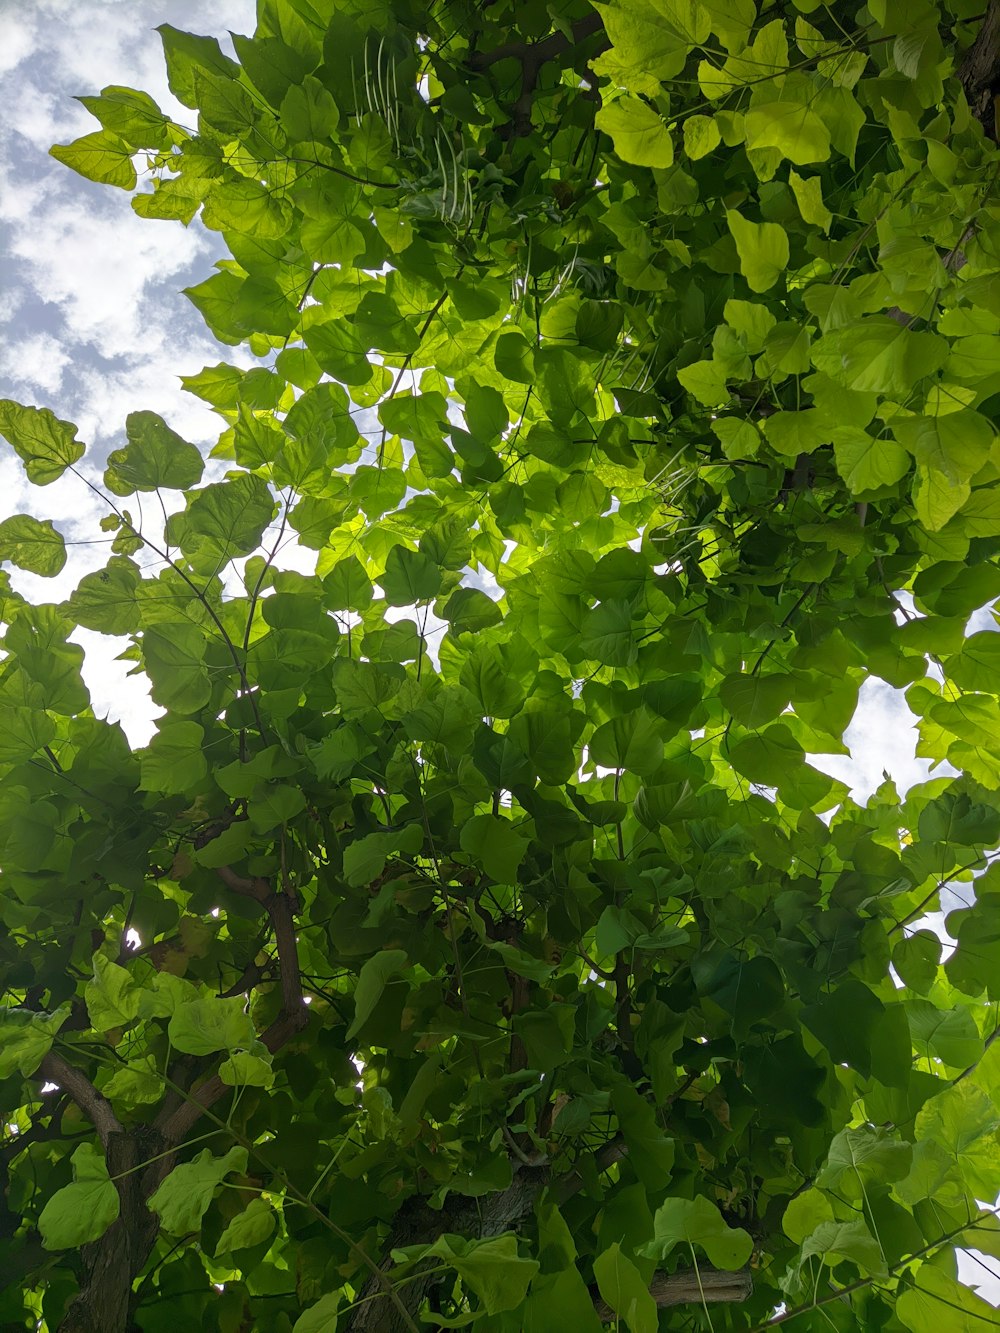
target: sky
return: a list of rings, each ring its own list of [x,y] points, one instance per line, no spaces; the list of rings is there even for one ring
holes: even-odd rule
[[[124,444],[124,419],[132,410],[156,410],[185,438],[206,448],[215,442],[223,423],[206,405],[182,390],[179,377],[220,361],[251,365],[249,354],[217,344],[181,290],[208,277],[221,254],[220,239],[200,226],[141,219],[131,210],[129,193],[89,182],[48,156],[48,148],[100,127],[75,99],[114,83],[148,91],[165,111],[185,123],[192,117],[167,88],[157,24],[167,21],[177,28],[216,35],[231,54],[228,32],[252,34],[255,24],[253,0],[214,0],[211,5],[179,0],[0,0],[0,266],[0,396],[51,409],[62,419],[73,421],[88,447],[84,468],[98,482],[109,450]],[[0,453],[0,519],[21,511],[52,519],[71,543],[69,562],[58,579],[42,579],[11,570],[20,591],[42,601],[58,601],[108,556],[105,543],[91,543],[105,509],[81,482],[69,475],[42,490],[27,485],[19,461],[4,444]],[[114,661],[126,643],[78,630],[87,657],[84,670],[96,713],[121,721],[134,745],[147,742],[157,713],[141,680],[126,677],[127,665]]]
[[[153,409],[184,437],[208,449],[219,434],[221,422],[203,403],[182,391],[179,378],[221,361],[251,365],[248,353],[216,343],[180,289],[203,281],[222,254],[219,237],[200,226],[140,219],[131,211],[128,192],[92,184],[48,156],[48,148],[99,128],[75,98],[114,83],[148,91],[164,110],[186,124],[192,114],[174,100],[166,83],[157,23],[218,37],[230,54],[229,31],[251,35],[256,24],[251,0],[30,0],[0,0],[0,323],[0,396],[53,409],[58,417],[75,422],[88,447],[87,470],[98,481],[108,452],[124,443],[124,419],[131,410]],[[901,792],[928,776],[928,763],[915,757],[916,732],[902,693],[875,678],[867,683],[846,740],[851,756],[817,756],[812,762],[848,783],[862,801],[890,774]],[[81,482],[68,476],[41,491],[27,485],[17,457],[0,451],[0,519],[22,511],[53,519],[71,544],[66,571],[54,580],[11,571],[15,587],[38,600],[60,601],[86,573],[106,560],[106,545],[89,543],[105,510]],[[149,740],[157,713],[141,680],[125,676],[128,665],[115,660],[127,643],[80,630],[74,636],[88,652],[84,670],[96,714],[120,720],[134,746]],[[962,1278],[1000,1304],[1000,1285],[969,1256],[961,1257]],[[991,613],[979,612],[969,629],[997,629]]]

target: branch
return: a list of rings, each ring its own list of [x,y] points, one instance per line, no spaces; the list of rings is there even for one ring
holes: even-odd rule
[[[266,904],[271,892],[269,881],[258,877],[250,879],[239,876],[228,866],[217,867],[217,874],[226,886],[239,895],[252,898],[262,905]]]
[[[988,1038],[984,1041],[982,1053],[974,1062],[957,1075],[953,1081],[953,1085],[963,1080],[974,1072],[990,1047],[1000,1036],[1000,1025],[993,1030]]]
[[[594,1156],[597,1169],[599,1174],[607,1171],[610,1167],[628,1156],[628,1146],[620,1135],[603,1146]],[[585,1181],[579,1170],[575,1169],[554,1183],[554,1194],[557,1202],[561,1205],[576,1194],[584,1187]]]
[[[230,866],[217,867],[217,874],[230,890],[260,903],[267,911],[276,942],[282,998],[281,1012],[262,1035],[261,1040],[272,1054],[284,1047],[307,1025],[308,1015],[303,996],[295,930],[293,896],[282,892],[273,893],[269,880],[259,877],[247,878],[239,876]],[[161,1113],[154,1123],[169,1143],[179,1143],[205,1111],[233,1089],[215,1072],[188,1093],[183,1103]]]
[[[467,66],[475,72],[481,72],[502,61],[510,59],[519,61],[522,68],[520,96],[511,108],[511,126],[514,137],[525,137],[531,133],[531,109],[540,71],[546,63],[575,48],[589,37],[604,31],[600,13],[594,12],[572,25],[571,35],[558,31],[535,43],[515,39],[486,52],[472,52],[467,59]],[[608,44],[607,39],[603,37],[602,51]],[[592,87],[588,95],[594,96]]]
[[[69,1095],[79,1108],[92,1122],[106,1150],[111,1134],[124,1132],[109,1100],[103,1096],[84,1073],[54,1051],[50,1051],[43,1059],[35,1076],[53,1083],[62,1091]]]
[[[828,1294],[809,1303],[789,1309],[753,1327],[748,1333],[762,1333],[766,1330],[789,1321],[802,1314],[842,1299],[856,1291],[864,1289],[877,1280],[876,1276],[868,1275],[842,1287],[836,1287]],[[889,1276],[893,1276],[915,1260],[945,1245],[968,1231],[974,1231],[982,1223],[997,1216],[995,1209],[986,1209],[969,1221],[942,1235],[889,1266],[887,1271]]]
[[[707,1264],[696,1269],[684,1270],[670,1274],[656,1274],[650,1283],[649,1292],[659,1309],[685,1304],[720,1303],[741,1302],[749,1298],[753,1290],[752,1276],[748,1267],[733,1271],[719,1270]],[[615,1311],[601,1299],[595,1301],[595,1311],[602,1322],[613,1319]]]

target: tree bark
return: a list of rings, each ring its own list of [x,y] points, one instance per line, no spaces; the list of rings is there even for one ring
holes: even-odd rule
[[[971,110],[982,125],[988,137],[997,141],[997,116],[996,99],[1000,92],[1000,0],[991,0],[975,39],[964,55],[956,74],[964,87]]]
[[[146,1263],[159,1231],[159,1217],[148,1208],[147,1199],[172,1163],[162,1158],[143,1169],[135,1169],[164,1151],[162,1136],[143,1125],[128,1131],[116,1131],[109,1134],[106,1146],[107,1167],[116,1184],[120,1200],[120,1216],[103,1236],[81,1248],[83,1275],[79,1292],[71,1301],[59,1326],[59,1333],[128,1333],[136,1327],[132,1321],[133,1279]]]
[[[650,1285],[650,1293],[659,1309],[685,1304],[742,1302],[750,1296],[753,1289],[752,1277],[748,1267],[733,1271],[719,1270],[707,1264],[696,1270],[686,1270],[671,1274],[657,1274]],[[594,1302],[596,1312],[602,1321],[609,1321],[615,1313],[605,1302],[599,1300]]]
[[[452,1195],[441,1210],[431,1209],[422,1197],[414,1197],[403,1204],[395,1217],[380,1269],[387,1274],[392,1267],[391,1250],[417,1244],[432,1244],[441,1234],[452,1233],[486,1240],[515,1229],[524,1217],[530,1213],[548,1178],[547,1170],[516,1165],[512,1184],[505,1190],[477,1198]],[[381,1287],[375,1278],[371,1276],[359,1294],[360,1303],[347,1327],[347,1333],[406,1333],[406,1326],[399,1311],[386,1301]],[[438,1279],[437,1275],[428,1275],[406,1283],[397,1293],[414,1323],[419,1324],[417,1311]]]
[[[512,1184],[505,1190],[476,1199],[452,1195],[442,1210],[431,1209],[421,1197],[406,1201],[395,1216],[380,1270],[391,1277],[391,1251],[418,1244],[431,1244],[446,1232],[485,1240],[518,1229],[520,1223],[532,1211],[550,1177],[547,1168],[516,1166]],[[753,1291],[750,1268],[727,1272],[706,1264],[697,1269],[655,1275],[648,1290],[659,1308],[688,1304],[743,1302]],[[361,1301],[347,1326],[347,1333],[406,1333],[407,1327],[399,1311],[386,1302],[381,1284],[372,1276],[357,1297]],[[420,1326],[419,1309],[439,1279],[437,1273],[422,1278],[407,1274],[408,1279],[397,1293],[414,1324]],[[595,1311],[604,1322],[612,1318],[614,1312],[595,1294]],[[559,1193],[564,1198],[577,1191],[564,1189]]]

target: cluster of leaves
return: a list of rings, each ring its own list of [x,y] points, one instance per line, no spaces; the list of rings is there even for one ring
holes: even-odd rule
[[[134,412],[103,476],[111,557],[60,605],[29,603],[0,574],[0,806],[3,1150],[3,1327],[310,1330],[481,1326],[490,1330],[654,1328],[987,1328],[997,1316],[955,1277],[958,1247],[999,1254],[1000,1142],[998,874],[988,853],[1000,843],[1000,636],[964,633],[970,614],[1000,595],[1000,203],[1000,157],[965,73],[981,0],[870,0],[867,8],[742,0],[574,0],[555,17],[541,1],[260,0],[256,35],[234,38],[236,62],[212,39],[161,28],[171,89],[197,124],[175,124],[144,93],[116,86],[83,100],[102,128],[53,153],[84,176],[133,191],[142,217],[203,221],[229,250],[213,276],[188,292],[218,340],[258,358],[250,371],[222,362],[184,380],[225,422],[209,461],[152,412]],[[888,779],[863,809],[807,756],[839,752],[863,682],[906,687],[924,755],[958,770],[899,795]],[[75,628],[121,637],[163,715],[141,750],[90,710]],[[88,468],[74,427],[45,409],[2,403],[0,428],[37,486]],[[0,523],[0,560],[48,576],[66,564],[63,534],[25,513]],[[958,945],[947,958],[920,918],[956,880],[973,896],[947,923]],[[288,542],[316,555],[313,574],[280,567]],[[750,1266],[740,1301],[713,1285]],[[164,523],[139,505],[158,493]]]

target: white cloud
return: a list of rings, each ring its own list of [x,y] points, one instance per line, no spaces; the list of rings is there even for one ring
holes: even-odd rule
[[[96,717],[120,722],[133,749],[147,745],[155,730],[155,719],[163,715],[164,710],[153,703],[149,696],[149,685],[144,675],[128,676],[135,663],[115,660],[128,645],[129,640],[78,629],[69,637],[84,648],[85,656],[82,674],[91,695],[91,706]]]
[[[929,779],[956,773],[946,762],[937,765],[931,775],[931,761],[916,756],[915,750],[918,739],[914,717],[907,705],[903,691],[895,689],[879,679],[872,676],[862,685],[858,707],[844,738],[851,754],[809,756],[810,764],[849,784],[853,798],[862,805],[884,780],[884,773],[888,773],[902,796],[911,786]]]
[[[123,359],[116,364],[99,368],[89,365],[79,369],[73,403],[66,409],[77,423],[81,439],[106,446],[123,444],[125,420],[129,413],[138,410],[150,410],[160,413],[183,438],[201,444],[214,443],[225,424],[205,403],[182,389],[180,374],[195,374],[206,364],[213,364],[220,359],[221,349],[207,342],[201,347],[196,339],[186,339],[184,358],[180,357],[168,337],[164,335],[158,348],[144,346],[142,359]],[[229,357],[232,364],[246,364],[246,357]]]
[[[4,17],[0,34],[4,40],[0,75],[35,57],[44,56],[48,82],[68,91],[68,95],[96,93],[107,83],[146,89],[170,115],[183,111],[168,92],[159,36],[151,29],[165,21],[182,29],[216,34],[228,49],[227,30],[252,31],[255,26],[252,0],[216,0],[208,14],[200,4],[171,0],[102,0],[101,5],[80,4],[78,0],[35,0]]]
[[[24,297],[24,292],[12,288],[0,294],[0,323],[9,323],[21,307]]]
[[[9,11],[5,14],[0,12],[0,76],[7,74],[30,56],[36,45],[35,24],[31,15]]]
[[[127,207],[82,208],[78,202],[57,203],[14,222],[8,249],[23,265],[23,275],[40,300],[60,306],[69,340],[98,349],[105,356],[136,356],[165,341],[163,295],[155,305],[149,302],[149,290],[182,271],[209,249],[204,232],[139,218]],[[175,293],[167,304],[175,309],[184,298]]]
[[[75,98],[113,83],[148,90],[167,112],[189,123],[194,117],[169,94],[160,38],[153,28],[165,20],[182,29],[214,32],[231,51],[227,30],[254,31],[253,0],[231,0],[213,5],[210,16],[192,0],[105,0],[97,7],[72,0],[38,0],[15,8],[0,1],[0,88],[6,113],[0,135],[3,178],[0,182],[0,218],[6,225],[7,274],[0,309],[0,321],[18,317],[19,331],[0,364],[1,392],[43,403],[49,395],[58,416],[76,421],[82,437],[103,452],[118,439],[127,413],[140,407],[160,411],[183,435],[200,443],[213,442],[222,425],[206,406],[181,390],[179,379],[223,358],[250,365],[247,354],[219,348],[179,289],[210,276],[213,259],[224,252],[220,239],[199,227],[140,219],[132,212],[128,193],[90,184],[48,156],[48,147],[98,127]]]
[[[0,348],[0,375],[6,376],[15,389],[25,386],[30,389],[37,388],[52,395],[59,390],[63,381],[65,368],[70,364],[70,358],[63,344],[46,332],[28,335],[12,341],[5,347]]]

